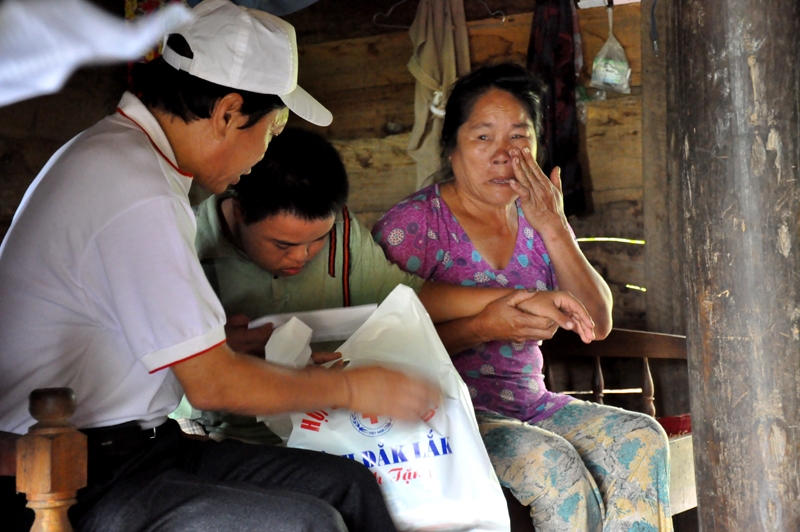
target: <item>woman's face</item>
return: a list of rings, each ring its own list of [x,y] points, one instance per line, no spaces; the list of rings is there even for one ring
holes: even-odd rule
[[[508,183],[514,176],[510,149],[529,147],[535,160],[537,147],[534,124],[525,107],[517,98],[507,91],[492,88],[476,101],[469,117],[458,130],[456,147],[450,155],[450,159],[455,179],[454,183],[459,192],[466,194],[480,202],[501,206],[509,204],[517,197]]]

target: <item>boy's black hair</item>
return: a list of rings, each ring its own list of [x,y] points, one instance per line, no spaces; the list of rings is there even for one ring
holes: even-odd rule
[[[131,73],[132,89],[144,104],[179,117],[186,123],[199,119],[209,118],[218,101],[229,93],[236,93],[242,96],[243,102],[241,112],[248,117],[248,121],[241,129],[249,128],[273,110],[285,108],[285,104],[278,95],[260,94],[222,86],[196,77],[172,67],[161,57],[148,63],[139,63],[134,66]],[[193,58],[193,52],[183,36],[176,34],[168,36],[168,44],[178,54],[188,58]]]
[[[271,141],[264,158],[252,168],[251,173],[242,177],[233,189],[246,224],[256,223],[270,216],[285,213],[310,221],[325,219],[339,212],[347,200],[349,188],[346,170],[337,150],[321,135],[302,129],[287,128]]]

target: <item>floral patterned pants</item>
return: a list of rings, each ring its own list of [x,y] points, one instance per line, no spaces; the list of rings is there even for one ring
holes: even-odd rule
[[[545,420],[531,424],[492,413],[476,412],[480,431],[501,485],[508,488],[521,503],[530,507],[536,532],[673,532],[669,506],[669,447],[665,431],[652,417],[612,407],[581,401],[573,401]]]

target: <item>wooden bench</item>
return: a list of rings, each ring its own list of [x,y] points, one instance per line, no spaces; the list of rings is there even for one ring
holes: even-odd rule
[[[605,340],[585,345],[577,335],[560,329],[551,340],[544,342],[542,349],[545,359],[545,372],[548,390],[559,391],[552,387],[548,361],[559,356],[591,357],[593,361],[592,390],[587,395],[594,401],[602,404],[606,393],[601,360],[605,358],[642,358],[641,411],[655,417],[654,396],[654,386],[648,359],[687,359],[686,338],[682,336],[621,329],[613,329]],[[670,503],[672,516],[697,506],[692,442],[691,434],[670,438]],[[528,508],[519,503],[508,490],[504,488],[511,520],[511,532],[526,532],[534,530]]]
[[[17,490],[26,494],[27,506],[35,511],[35,520],[31,531],[36,532],[69,532],[73,530],[67,516],[68,509],[76,502],[77,490],[85,486],[87,481],[87,446],[86,437],[67,421],[75,411],[75,400],[73,391],[67,388],[33,390],[29,398],[29,409],[36,422],[24,436],[0,431],[0,476],[15,476]]]

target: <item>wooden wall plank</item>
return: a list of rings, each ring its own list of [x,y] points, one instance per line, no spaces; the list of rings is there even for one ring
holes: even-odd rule
[[[373,24],[373,17],[377,14],[386,13],[395,1],[357,0],[319,0],[310,6],[282,18],[294,25],[296,29],[298,44],[305,45],[354,38],[358,38],[390,33],[404,32],[404,28],[387,28]],[[413,20],[419,3],[415,1],[396,5],[390,17],[378,17],[378,21],[387,24],[409,27]],[[493,0],[489,2],[493,9],[500,9],[507,17],[531,11],[532,0],[503,0],[499,2]],[[467,21],[479,21],[487,18],[488,14],[487,7],[482,2],[474,0],[464,0],[464,10]]]
[[[643,198],[643,187],[631,187],[629,188],[623,188],[595,191],[592,192],[594,207],[600,209],[603,205],[615,202],[632,200],[641,202]]]
[[[321,43],[303,45],[299,47],[300,62],[299,83],[333,112],[335,122],[330,128],[318,130],[330,138],[346,139],[384,136],[387,134],[410,130],[413,124],[414,80],[406,66],[412,52],[412,44],[406,31],[399,31],[394,33]],[[474,67],[505,61],[525,64],[532,20],[532,12],[508,16],[505,23],[498,27],[493,19],[468,22],[471,61]],[[615,8],[615,34],[626,49],[633,70],[632,85],[641,84],[641,57],[639,39],[639,5],[626,5]],[[607,21],[604,8],[579,10],[586,63],[590,66],[592,59],[605,41],[607,34]]]
[[[667,51],[674,47],[671,28],[675,6],[669,2],[660,2],[656,7],[660,54],[656,56],[650,35],[651,21],[649,16],[643,20],[641,33],[642,55],[645,62],[642,91],[643,107],[643,129],[642,144],[645,238],[648,243],[646,256],[647,316],[648,330],[668,333],[685,334],[685,308],[686,295],[684,283],[675,283],[674,279],[683,279],[684,245],[683,216],[679,175],[671,175],[668,155],[667,128],[669,121],[667,110],[667,88],[669,84],[667,70]],[[642,7],[647,14],[652,10],[655,0],[644,0]]]
[[[347,169],[350,182],[350,197],[348,204],[353,212],[385,212],[396,203],[415,190],[416,180],[415,162],[406,154],[410,134],[402,134],[382,138],[341,140],[332,142],[339,152]]]
[[[314,128],[293,120],[293,125],[314,129],[332,139],[347,139],[379,137],[412,129],[414,118],[413,114],[415,81],[406,66],[412,52],[412,44],[406,31],[389,34],[299,46],[300,65],[298,83],[332,111],[335,122],[328,128]],[[528,45],[532,13],[508,16],[506,22],[499,27],[494,20],[468,22],[472,66],[480,66],[510,60],[524,65]]]
[[[393,33],[379,36],[345,40],[300,47],[298,52],[300,65],[297,82],[313,95],[345,90],[362,89],[414,82],[413,77],[406,67],[412,52],[412,44],[407,33]]]
[[[592,187],[593,191],[603,191],[642,186],[642,155],[641,132],[642,109],[641,98],[635,95],[621,98],[589,102],[587,106],[588,111],[587,134],[586,141]]]
[[[492,21],[478,21],[468,23],[468,28],[470,52],[470,61],[473,68],[497,63],[510,61],[525,65],[527,56],[533,13],[525,13],[508,17],[503,25],[498,26]]]
[[[290,119],[292,126],[314,130],[330,139],[339,139],[380,138],[390,134],[410,131],[414,123],[413,104],[415,87],[412,83],[361,90],[344,91],[337,93],[322,93],[319,97],[312,92],[333,114],[333,123],[326,128],[313,126],[299,118]]]

